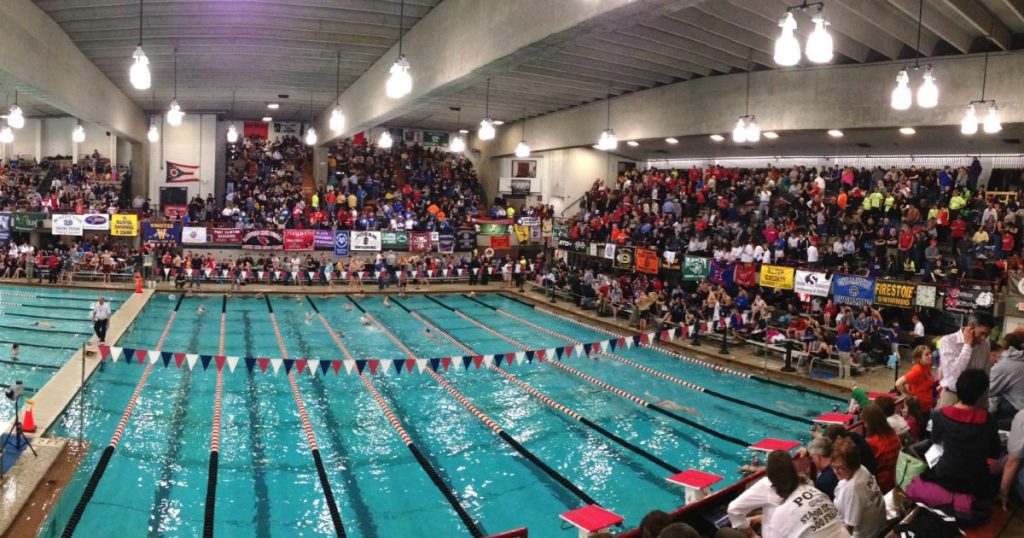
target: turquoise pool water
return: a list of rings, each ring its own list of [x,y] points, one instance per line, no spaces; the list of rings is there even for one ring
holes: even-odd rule
[[[42,387],[93,334],[92,324],[90,320],[91,305],[102,295],[111,303],[111,309],[115,312],[129,294],[123,292],[19,286],[0,283],[0,384],[7,385],[21,379],[26,389],[26,399]],[[0,420],[5,420],[13,414],[13,405],[5,398],[0,398]],[[17,362],[11,359],[11,348],[16,343],[20,345]],[[39,326],[40,322],[52,327]]]
[[[193,536],[202,534],[216,375],[215,370],[164,368],[159,362],[150,376],[119,445],[77,529],[77,536]],[[286,375],[249,371],[240,363],[235,372],[223,374],[223,415],[214,534],[221,536],[316,536],[333,534],[332,523]],[[296,379],[349,537],[468,536],[469,532],[400,439],[358,376],[298,375]],[[469,412],[428,374],[392,372],[370,378],[417,446],[486,534],[528,525],[531,537],[570,536],[561,528],[558,514],[583,505],[573,493],[536,468]],[[530,451],[604,506],[624,516],[630,528],[651,508],[671,509],[684,503],[682,492],[664,480],[668,472],[549,407],[494,371],[453,369],[442,377]],[[653,412],[549,364],[536,362],[506,368],[514,376],[619,436],[680,468],[694,467],[721,474],[731,483],[747,455],[747,449]],[[687,418],[750,443],[767,436],[807,440],[809,425],[730,403],[672,383],[609,359],[591,360],[572,357],[565,364],[639,396],[695,408]],[[226,313],[225,356],[280,357],[267,301],[261,298],[208,296],[184,298],[162,349],[212,355],[218,352],[221,306]],[[58,537],[116,426],[145,367],[124,362],[103,364],[55,427],[55,435],[86,438],[92,443],[85,459],[40,535]],[[356,359],[406,357],[379,327],[360,324],[358,311],[348,297],[270,297],[288,356],[327,359],[343,358],[340,350],[318,318],[306,319],[316,306]],[[837,400],[711,370],[651,350],[636,348],[619,352],[632,360],[723,393],[747,397],[756,393],[758,403],[808,418],[830,409]],[[464,355],[463,351],[442,337],[426,335],[422,324],[403,309],[374,297],[357,301],[416,355],[423,358]],[[481,355],[517,351],[511,344],[470,323],[428,297],[415,296],[400,302]],[[567,341],[512,320],[466,297],[438,295],[435,299],[532,348],[566,345]],[[153,349],[168,323],[177,295],[157,294],[117,345]],[[607,337],[500,296],[481,296],[476,299],[525,318],[566,337],[588,342]]]

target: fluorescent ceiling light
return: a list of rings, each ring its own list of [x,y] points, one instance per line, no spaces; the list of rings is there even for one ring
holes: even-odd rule
[[[713,141],[720,142],[724,140],[724,136],[717,134],[713,134],[709,136]]]
[[[501,120],[493,120],[493,122],[492,122],[494,126],[500,126],[505,124],[505,122]]]
[[[460,128],[459,133],[464,134],[468,134],[469,132],[469,130],[467,129],[461,129]]]
[[[275,110],[279,109],[280,106],[279,103],[268,103],[267,106],[268,109]]]
[[[673,137],[668,137],[670,138],[666,138],[665,141],[670,144],[674,144],[678,143],[678,139],[677,139]]]
[[[838,138],[839,137],[841,137],[845,134],[840,130],[834,129],[827,131],[830,136]]]
[[[627,145],[631,147],[635,147],[639,146],[639,143],[636,141],[626,141]]]
[[[899,129],[900,133],[906,135],[912,135],[916,133],[916,130],[912,127],[903,127]]]
[[[776,139],[780,136],[776,133],[771,131],[767,131],[762,133],[762,136],[769,139]]]
[[[263,123],[264,122],[270,122],[272,121],[272,117],[268,116],[266,116],[262,118]]]

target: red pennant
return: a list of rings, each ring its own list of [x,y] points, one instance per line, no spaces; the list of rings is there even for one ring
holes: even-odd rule
[[[512,353],[508,353],[505,355],[506,363],[509,365],[513,364],[514,359],[516,354]]]
[[[298,369],[298,374],[302,374],[307,363],[307,359],[295,359],[295,364]]]
[[[101,356],[101,361],[106,359],[109,358],[110,352],[110,346],[105,345],[101,345],[100,344],[99,349]]]
[[[625,349],[626,344],[625,343],[625,338],[623,337],[618,339],[618,345],[619,349]]]
[[[453,360],[449,357],[445,357],[441,359],[441,362],[443,369],[447,372],[452,361]]]
[[[563,347],[565,359],[566,358],[570,358],[574,350],[574,346],[570,345],[568,346]]]
[[[143,349],[137,349],[135,355],[136,353],[137,360],[139,364],[143,364],[146,359],[148,355],[148,351]]]
[[[372,359],[368,361],[369,368],[371,374],[376,374],[376,372],[379,366],[379,360],[375,359]]]
[[[258,357],[257,362],[261,371],[261,373],[266,373],[266,371],[270,363],[270,359],[268,358],[259,358]]]
[[[338,375],[343,364],[341,360],[334,360],[332,361],[331,362],[331,366],[335,374]]]
[[[647,333],[642,333],[640,336],[640,342],[641,344],[645,344],[649,343],[647,335]]]
[[[474,355],[473,358],[473,362],[476,369],[479,369],[483,359],[483,355]]]
[[[181,369],[185,358],[185,354],[183,353],[174,353],[174,357],[175,363],[177,368]]]
[[[669,339],[669,331],[664,329],[661,333],[661,340],[664,341],[668,341]]]
[[[413,359],[406,359],[405,364],[407,371],[408,372],[412,373],[416,363],[417,362]]]
[[[535,358],[540,362],[543,362],[545,359],[545,350],[541,349],[542,350],[536,350],[535,354]]]
[[[224,356],[215,356],[214,359],[216,366],[216,367],[218,371],[222,371],[225,363],[226,361],[226,357]]]

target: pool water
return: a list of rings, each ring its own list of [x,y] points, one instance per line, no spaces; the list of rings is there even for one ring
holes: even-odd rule
[[[158,362],[145,386],[124,435],[75,533],[80,536],[194,536],[202,534],[216,379],[215,370],[165,368]],[[287,376],[246,370],[242,361],[234,373],[223,371],[222,428],[214,530],[220,536],[332,536],[334,529]],[[348,537],[469,536],[468,530],[414,458],[358,376],[341,374],[295,376]],[[368,376],[414,442],[486,535],[528,525],[531,537],[566,536],[557,515],[584,504],[575,495],[522,457],[427,374],[393,372]],[[217,355],[222,305],[225,313],[224,355],[247,357],[280,357],[282,344],[290,357],[337,359],[344,355],[313,311],[317,308],[354,358],[405,359],[406,355],[380,327],[359,323],[361,306],[419,358],[461,356],[466,353],[439,335],[424,333],[424,325],[398,305],[385,306],[379,297],[360,299],[315,296],[229,297],[216,295],[183,298],[163,347],[167,351]],[[607,508],[625,517],[628,528],[653,508],[669,510],[683,504],[683,493],[665,480],[669,473],[550,407],[494,371],[455,368],[441,374],[457,390],[533,454]],[[679,468],[698,468],[725,476],[723,486],[738,479],[737,468],[749,458],[746,448],[658,414],[545,362],[506,367],[514,376],[604,428]],[[508,353],[519,349],[448,310],[453,308],[532,349],[566,345],[570,342],[501,315],[476,301],[503,309],[568,338],[589,342],[608,337],[501,296],[483,295],[474,300],[455,295],[401,298],[401,303],[479,354]],[[565,364],[652,402],[667,400],[696,411],[685,416],[712,429],[751,443],[767,436],[803,440],[809,438],[809,425],[718,399],[608,359],[593,360],[572,356]],[[88,439],[91,449],[39,535],[58,537],[140,379],[144,365],[104,362],[55,426],[53,434]],[[743,397],[756,393],[756,402],[805,418],[830,410],[836,399],[711,370],[650,349],[618,350],[619,355],[716,391]],[[156,294],[117,345],[154,349],[169,322],[178,295]],[[275,334],[268,301],[280,330],[281,343]]]

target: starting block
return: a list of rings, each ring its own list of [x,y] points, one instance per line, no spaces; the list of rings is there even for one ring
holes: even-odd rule
[[[621,525],[624,520],[623,517],[596,505],[591,505],[559,514],[562,519],[578,529],[578,538],[588,538],[600,532],[608,531],[613,526]]]
[[[724,478],[714,474],[692,469],[671,476],[667,479],[669,482],[683,486],[685,489],[685,501],[687,505],[698,501],[704,498],[710,494],[710,487]]]
[[[856,417],[856,415],[832,412],[833,413],[824,413],[813,420],[813,423],[829,425],[834,424],[847,425],[853,422]]]
[[[767,453],[777,450],[782,450],[788,452],[801,445],[802,444],[796,441],[776,439],[774,438],[765,438],[749,447],[750,450],[761,451]]]

